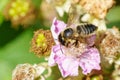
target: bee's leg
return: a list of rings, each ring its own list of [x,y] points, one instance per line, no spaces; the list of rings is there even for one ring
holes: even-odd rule
[[[76,47],[78,47],[78,40],[76,39],[74,40],[72,40],[72,45]]]
[[[79,47],[78,40],[75,41],[75,46],[78,47]]]

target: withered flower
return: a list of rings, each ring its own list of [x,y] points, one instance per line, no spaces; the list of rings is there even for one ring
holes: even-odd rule
[[[54,44],[54,40],[51,34],[50,30],[45,30],[39,29],[41,30],[36,31],[34,34],[33,38],[31,42],[31,47],[30,51],[35,53],[38,57],[43,56],[48,56],[50,54],[51,48]]]
[[[34,79],[35,74],[34,76],[35,73],[35,69],[29,64],[21,64],[23,65],[18,65],[14,70],[12,76],[12,80],[22,80],[23,79],[30,80]]]
[[[80,4],[88,13],[92,14],[98,18],[102,19],[105,18],[108,11],[113,5],[115,3],[114,0],[91,0],[93,1],[89,0],[80,0]]]
[[[6,19],[11,20],[12,24],[14,28],[17,28],[18,25],[23,25],[23,27],[28,27],[26,26],[30,24],[34,21],[35,17],[35,11],[34,6],[33,6],[31,1],[29,0],[11,0],[6,6],[5,11],[4,9],[4,14],[6,18]]]
[[[113,29],[107,29],[106,33],[105,31],[106,36],[105,37],[100,44],[99,48],[100,46],[100,50],[104,58],[106,58],[110,63],[114,61],[115,57],[120,54],[120,34],[119,30],[115,27],[111,28]]]
[[[43,63],[31,65],[32,64],[24,63],[26,64],[21,64],[17,65],[15,69],[13,71],[12,76],[12,80],[44,80],[51,75],[51,71],[52,72],[50,67],[49,67],[47,63]],[[47,71],[47,73],[43,73],[46,71]]]

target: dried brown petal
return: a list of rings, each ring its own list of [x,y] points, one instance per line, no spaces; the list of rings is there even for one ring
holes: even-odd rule
[[[54,40],[50,31],[51,30],[45,30],[39,29],[41,30],[36,31],[34,34],[33,38],[31,42],[31,47],[30,51],[35,53],[38,57],[43,56],[48,56],[50,53],[51,49],[54,44]],[[38,47],[37,41],[37,37],[38,39],[39,34],[43,34],[45,38],[45,47],[39,46]]]
[[[108,11],[113,5],[115,3],[114,0],[91,0],[93,1],[89,0],[80,0],[80,4],[88,13],[92,14],[97,17],[99,18],[103,18],[101,19],[105,18]]]

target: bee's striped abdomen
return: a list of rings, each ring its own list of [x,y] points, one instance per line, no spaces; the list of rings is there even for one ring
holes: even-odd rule
[[[80,34],[83,35],[81,34],[88,35],[92,33],[97,30],[97,27],[95,25],[91,24],[81,24],[83,25],[78,25],[76,29],[77,29],[78,34]]]

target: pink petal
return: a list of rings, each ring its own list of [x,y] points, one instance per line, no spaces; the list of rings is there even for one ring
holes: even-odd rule
[[[95,48],[91,48],[89,49],[83,53],[80,57],[80,61],[79,64],[83,71],[83,74],[87,75],[86,74],[91,72],[93,69],[100,70],[100,64],[99,66],[100,62],[100,56],[98,50]]]
[[[67,57],[65,58],[61,61],[62,62],[58,64],[58,66],[63,77],[72,76],[77,76],[78,74],[78,65],[79,63],[74,59],[70,57],[70,58]]]
[[[50,66],[54,66],[55,65],[57,61],[61,61],[58,59],[61,58],[65,55],[62,54],[60,45],[56,45],[52,47],[51,54],[49,58],[48,63]]]
[[[56,64],[54,58],[55,55],[52,51],[48,61],[48,65],[50,66],[54,66]]]
[[[66,24],[62,21],[60,21],[55,18],[54,18],[51,28],[52,35],[55,40],[56,44],[59,42],[55,39],[58,39],[58,36],[62,30],[63,31],[66,27]]]
[[[57,63],[61,73],[63,77],[67,77],[68,75],[73,76],[77,76],[78,75],[78,71],[79,63],[76,59],[77,58],[69,57],[65,56],[63,52],[62,54],[61,48],[62,49],[60,45],[55,45],[54,47],[53,45],[52,52],[48,61],[48,64],[51,66],[53,66]]]

